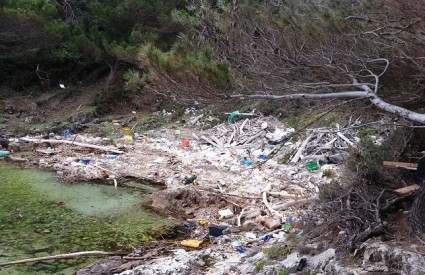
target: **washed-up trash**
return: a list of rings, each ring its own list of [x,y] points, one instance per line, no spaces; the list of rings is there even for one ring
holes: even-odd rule
[[[201,245],[203,241],[201,240],[183,240],[182,242],[181,240],[181,245],[188,247],[197,248]]]
[[[125,137],[124,135],[124,139],[128,140],[132,140],[134,138],[130,135],[126,135]]]
[[[232,240],[232,244],[236,249],[236,250],[242,253],[246,252],[247,251],[246,248],[244,248],[239,240],[234,240],[233,242]]]
[[[258,158],[261,160],[266,160],[267,158],[267,156],[262,154],[263,155],[259,155]]]
[[[84,165],[85,165],[89,164],[90,160],[91,159],[82,159],[83,166]]]
[[[242,253],[244,253],[248,250],[242,246],[238,246],[237,245],[236,250]]]
[[[107,159],[112,160],[117,159],[118,156],[116,155],[106,155]]]
[[[182,141],[182,146],[185,147],[190,147],[190,141],[186,139],[185,139],[183,140]]]
[[[218,211],[219,215],[225,218],[232,217],[234,215],[233,211],[232,211],[229,209],[223,209],[225,210],[220,210]]]
[[[271,239],[271,237],[268,233],[267,235],[261,237],[260,240],[266,242]]]
[[[6,156],[10,154],[10,151],[4,150],[0,150],[0,156]]]
[[[73,134],[69,129],[65,129],[63,132],[63,136],[65,137],[69,137],[73,135]]]
[[[196,173],[192,171],[191,174],[191,176],[185,176],[183,180],[182,179],[182,184],[192,184],[196,186],[197,184],[197,177]]]
[[[123,131],[128,132],[131,130],[129,127],[123,127],[123,129],[122,127]]]
[[[312,160],[313,161],[308,161],[305,165],[306,169],[310,171],[318,170],[318,165],[316,161]]]
[[[256,235],[255,234],[251,232],[248,232],[244,235],[249,239],[256,239]]]
[[[209,226],[209,235],[212,236],[217,237],[223,235],[223,230],[227,228],[224,227],[216,226]]]
[[[298,271],[302,271],[305,266],[306,266],[307,260],[306,258],[301,258],[298,265],[296,270]]]
[[[290,138],[295,131],[295,130],[296,129],[290,128],[284,130],[277,128],[276,129],[273,133],[268,133],[267,132],[266,137],[269,141],[269,143],[273,144],[277,144],[282,142]]]
[[[228,122],[230,124],[231,124],[234,117],[240,114],[240,113],[239,111],[235,111],[233,112],[229,115],[227,123]]]
[[[287,223],[295,222],[295,218],[289,217],[285,217],[283,221]]]
[[[300,238],[300,236],[301,238],[303,234],[303,230],[301,230],[296,233],[296,237]]]
[[[192,225],[189,221],[185,221],[184,220],[183,225],[185,228],[189,228],[193,226]]]
[[[203,225],[207,225],[209,223],[206,219],[202,218],[198,218],[197,221],[198,219],[199,224]]]
[[[245,158],[238,158],[238,161],[244,165],[248,165],[252,164],[252,161],[247,159],[248,158],[243,157]]]

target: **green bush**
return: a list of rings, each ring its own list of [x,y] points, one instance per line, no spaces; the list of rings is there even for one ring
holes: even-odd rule
[[[272,260],[285,258],[287,256],[291,253],[292,253],[292,248],[282,244],[275,244],[267,248],[263,249],[264,254],[270,259]]]

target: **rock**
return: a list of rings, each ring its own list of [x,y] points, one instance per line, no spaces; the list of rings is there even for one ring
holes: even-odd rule
[[[80,112],[76,114],[75,114],[68,118],[68,122],[69,121],[72,123],[85,124],[91,122],[95,117],[94,113],[92,112]]]
[[[110,274],[110,270],[113,268],[120,266],[122,263],[121,257],[117,256],[113,257],[111,257],[97,261],[94,263],[76,272],[76,275],[84,275],[103,274]]]
[[[294,268],[299,265],[298,264],[300,259],[298,251],[293,253],[287,256],[287,258],[283,261],[280,263],[286,268]]]
[[[331,248],[313,257],[309,258],[307,262],[310,269],[320,269],[328,264],[329,261],[335,257],[335,249]]]
[[[368,271],[378,271],[399,270],[403,274],[416,275],[423,274],[423,267],[425,264],[425,257],[418,253],[410,251],[403,250],[398,248],[396,249],[391,248],[387,244],[380,241],[376,242],[371,241],[365,243],[361,246],[360,250],[364,250],[363,257],[363,267]]]
[[[238,265],[238,269],[241,273],[242,274],[253,274],[255,270],[255,265],[257,262],[265,257],[264,253],[261,251],[255,251],[251,253],[250,254],[250,255],[244,258],[243,263]]]
[[[158,275],[162,274],[173,275],[183,275],[200,274],[199,271],[206,268],[208,262],[212,260],[216,261],[223,260],[219,253],[215,252],[211,249],[207,249],[198,251],[192,251],[188,252],[182,249],[174,250],[174,255],[159,258],[148,261],[141,265],[118,274],[123,275]]]

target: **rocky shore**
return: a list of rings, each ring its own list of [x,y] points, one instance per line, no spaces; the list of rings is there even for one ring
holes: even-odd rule
[[[303,237],[307,226],[323,224],[323,219],[312,215],[321,187],[340,177],[344,158],[343,149],[356,144],[355,133],[350,136],[341,134],[339,143],[331,146],[340,148],[335,155],[342,158],[330,160],[330,155],[311,153],[316,148],[330,144],[331,138],[326,129],[313,138],[314,131],[306,132],[306,139],[295,141],[290,139],[293,129],[272,117],[257,117],[224,124],[202,130],[203,115],[193,116],[186,127],[166,128],[138,133],[116,121],[103,122],[120,129],[122,136],[118,138],[111,138],[61,131],[45,136],[30,136],[9,139],[8,144],[12,151],[10,158],[25,165],[34,165],[55,170],[58,176],[67,181],[103,179],[110,183],[111,188],[120,188],[128,177],[163,186],[163,190],[152,195],[149,204],[152,209],[167,216],[180,218],[182,222],[180,239],[167,242],[159,242],[150,247],[142,246],[125,258],[114,257],[99,261],[81,270],[76,274],[292,274],[367,274],[396,271],[400,274],[421,274],[419,267],[425,262],[420,247],[416,244],[397,250],[392,249],[390,244],[370,241],[365,243],[350,259],[341,259],[328,239],[311,241]],[[334,236],[335,241],[345,234],[342,230],[339,236]],[[298,159],[293,158],[299,153]]]

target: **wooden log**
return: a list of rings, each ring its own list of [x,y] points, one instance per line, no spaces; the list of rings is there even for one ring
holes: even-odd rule
[[[42,154],[51,155],[56,154],[62,152],[62,150],[54,150],[42,149],[38,149],[35,151]]]
[[[244,134],[243,129],[245,125],[249,120],[250,119],[246,119],[242,124],[240,128],[240,134],[243,135]]]
[[[128,253],[116,252],[92,251],[83,251],[85,252],[80,252],[65,254],[60,254],[51,256],[47,256],[34,258],[30,258],[0,263],[0,267],[3,266],[7,266],[20,264],[38,262],[50,260],[66,259],[80,257],[104,256],[122,255],[126,255]]]
[[[211,136],[211,140],[215,142],[218,146],[218,147],[222,148],[220,147],[223,147],[223,143],[216,137],[213,135]]]
[[[44,139],[33,139],[24,137],[20,139],[27,142],[42,143],[48,143],[55,144],[53,143],[60,144],[69,144],[78,146],[83,147],[95,149],[104,151],[111,152],[119,154],[123,154],[125,152],[120,150],[119,150],[108,147],[95,145],[77,142],[75,142],[67,140]]]
[[[234,125],[233,128],[234,126],[234,130],[232,134],[228,140],[227,143],[228,146],[231,146],[231,143],[234,137],[235,137],[236,132],[236,128]]]
[[[337,132],[337,135],[346,142],[346,143],[355,148],[357,147],[356,144],[355,144],[342,134],[343,133]]]
[[[216,147],[220,147],[220,146],[211,140],[204,136],[200,136],[202,137],[200,138],[204,140],[211,145]]]
[[[271,214],[275,216],[282,217],[282,215],[277,211],[272,208],[268,202],[267,197],[267,193],[269,192],[265,190],[265,192],[264,190],[262,195],[263,199],[263,202],[268,210],[269,210]]]
[[[393,191],[395,192],[399,195],[404,195],[415,191],[421,188],[420,187],[420,186],[416,184],[412,184],[414,185],[410,185],[402,188],[400,188]]]
[[[297,152],[291,160],[290,162],[293,163],[297,163],[305,149],[309,142],[312,137],[314,136],[315,132],[313,131],[304,141],[300,147]]]
[[[244,207],[238,216],[237,219],[237,226],[240,227],[241,227],[241,219],[245,211],[245,209]]]
[[[280,192],[269,192],[268,194],[273,197],[283,198],[288,199],[300,199],[305,198],[304,196],[300,196],[295,194],[291,194]]]
[[[417,168],[417,163],[398,162],[387,161],[383,161],[383,165],[386,167],[390,167],[403,168],[412,170],[416,170]]]

